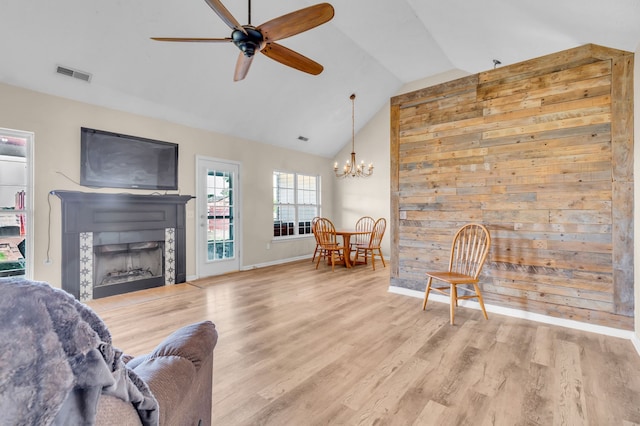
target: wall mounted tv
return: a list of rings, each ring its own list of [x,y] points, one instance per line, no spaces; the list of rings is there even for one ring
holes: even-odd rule
[[[81,127],[81,168],[80,185],[91,187],[132,188],[139,189],[174,190],[178,189],[178,144]]]

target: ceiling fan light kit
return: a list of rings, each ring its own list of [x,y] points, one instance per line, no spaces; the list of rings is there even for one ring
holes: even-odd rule
[[[367,167],[363,161],[358,165],[356,161],[355,144],[355,99],[356,95],[352,94],[350,97],[352,104],[352,151],[350,156],[350,160],[347,160],[340,174],[338,171],[338,163],[334,162],[334,172],[337,178],[358,177],[370,177],[373,173],[374,168],[373,163],[369,163]]]
[[[219,0],[204,0],[232,31],[231,37],[224,38],[191,38],[151,37],[157,41],[180,42],[208,42],[212,43],[231,42],[237,46],[241,51],[237,61],[234,76],[234,81],[243,80],[248,72],[255,53],[260,52],[266,56],[289,67],[314,75],[321,74],[323,66],[303,55],[274,42],[298,34],[323,24],[332,19],[334,15],[334,9],[329,3],[321,3],[298,10],[271,20],[257,27],[251,26],[251,1],[248,0],[248,25],[241,25]]]

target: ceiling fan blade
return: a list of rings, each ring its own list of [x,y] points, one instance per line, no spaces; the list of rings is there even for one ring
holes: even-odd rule
[[[248,33],[246,31],[222,3],[221,1],[217,0],[205,0],[206,2],[223,21],[228,26],[233,29],[239,30],[246,34]]]
[[[160,41],[177,42],[205,42],[209,43],[222,42],[230,42],[233,40],[230,38],[182,38],[160,37],[151,37],[152,40]]]
[[[238,81],[243,80],[246,76],[248,72],[252,62],[254,56],[247,57],[241,52],[237,60],[234,76],[234,81]]]
[[[301,9],[279,17],[269,21],[257,27],[267,41],[277,41],[297,34],[303,32],[327,22],[333,18],[334,14],[334,9],[329,3],[323,3]]]
[[[319,75],[323,70],[323,66],[312,60],[294,51],[276,43],[266,43],[264,48],[260,51],[270,58],[285,65],[313,75]]]

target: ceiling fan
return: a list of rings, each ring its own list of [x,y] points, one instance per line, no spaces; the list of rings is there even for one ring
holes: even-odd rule
[[[241,51],[236,64],[234,76],[234,81],[244,80],[257,50],[268,57],[285,65],[313,75],[319,75],[323,70],[323,66],[316,62],[302,55],[275,42],[311,29],[331,20],[334,15],[334,8],[329,3],[322,3],[307,7],[281,16],[256,27],[251,24],[251,0],[248,0],[248,25],[241,25],[219,0],[204,0],[233,31],[230,38],[184,38],[152,37],[153,40],[175,42],[203,42],[207,43],[228,42],[234,43]]]

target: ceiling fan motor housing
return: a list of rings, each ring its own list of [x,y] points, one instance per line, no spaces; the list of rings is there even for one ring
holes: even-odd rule
[[[231,37],[234,44],[248,57],[252,57],[258,49],[258,52],[264,40],[262,33],[252,26],[247,25],[243,26],[247,34],[240,30],[233,30]]]

